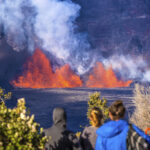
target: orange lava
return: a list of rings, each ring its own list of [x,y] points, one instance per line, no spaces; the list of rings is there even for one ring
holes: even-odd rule
[[[86,87],[91,87],[106,88],[121,87],[128,87],[132,81],[133,80],[126,81],[118,80],[114,72],[111,67],[107,69],[105,69],[102,63],[98,62],[97,62],[95,67],[94,67],[92,72],[89,76],[88,81],[86,83]]]
[[[46,56],[41,50],[37,49],[36,49],[33,55],[25,64],[23,67],[24,71],[22,75],[17,78],[17,79],[12,81],[11,84],[16,87],[27,88],[62,88],[81,87],[82,85],[82,81],[81,81],[79,76],[78,76],[73,72],[68,64],[67,64],[60,68],[57,68],[54,73],[52,70],[51,64],[49,60]]]
[[[17,78],[17,79],[12,81],[11,84],[16,87],[27,88],[63,88],[82,87],[83,83],[79,76],[74,73],[68,64],[65,65],[59,68],[56,68],[55,72],[52,71],[52,67],[50,61],[42,51],[38,49],[36,49],[34,53],[27,61],[24,65],[23,67],[23,71],[22,75]],[[85,86],[88,87],[108,88],[117,87],[128,87],[132,81],[133,80],[126,81],[118,80],[114,72],[111,67],[107,69],[105,69],[102,63],[98,62],[97,62],[95,68],[94,66],[93,70],[89,76],[87,81],[85,81]]]

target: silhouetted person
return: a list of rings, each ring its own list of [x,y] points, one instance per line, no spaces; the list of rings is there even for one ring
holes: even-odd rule
[[[45,135],[49,137],[49,139],[45,147],[46,150],[81,150],[81,148],[77,138],[74,134],[73,132],[69,131],[66,129],[67,123],[66,121],[67,119],[65,111],[63,108],[55,108],[53,111],[53,123],[52,127],[49,128],[44,130],[45,134]]]
[[[92,125],[87,127],[85,127],[85,128],[81,134],[80,138],[80,142],[83,150],[93,150],[95,149],[95,145],[97,136],[96,131],[98,128],[99,127],[102,125],[103,119],[103,115],[100,109],[98,108],[93,108],[90,113],[90,114],[89,118]]]
[[[110,106],[109,111],[109,116],[111,120],[111,121],[105,123],[95,132],[98,134],[96,142],[95,150],[128,150],[126,149],[135,150],[149,150],[148,144],[149,145],[150,143],[150,137],[143,132],[137,127],[133,124],[131,129],[130,126],[127,121],[123,120],[125,113],[125,108],[122,102],[123,101],[117,100],[119,101],[116,101]],[[129,138],[129,133],[131,133],[130,136]],[[131,131],[132,129],[132,133]],[[130,142],[127,142],[128,141]],[[144,142],[146,143],[143,143]]]

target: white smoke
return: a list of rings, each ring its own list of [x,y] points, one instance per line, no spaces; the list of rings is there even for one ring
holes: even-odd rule
[[[26,48],[30,51],[34,51],[35,45],[41,47],[43,49],[48,51],[54,55],[58,58],[63,59],[65,63],[69,63],[72,67],[74,69],[80,74],[85,73],[91,66],[92,60],[89,59],[91,54],[88,50],[90,45],[86,41],[86,37],[84,34],[74,33],[76,27],[74,24],[75,19],[77,18],[79,14],[80,6],[74,3],[69,0],[64,1],[54,0],[0,0],[0,24],[2,24],[4,28],[4,32],[7,38],[8,43],[14,48],[12,49],[19,51]]]
[[[143,81],[147,81],[150,82],[150,69],[144,73],[143,77]]]
[[[103,62],[106,67],[108,67],[112,66],[113,69],[120,74],[123,79],[138,79],[144,81],[150,81],[150,69],[149,69],[147,64],[143,57],[141,56],[132,57],[128,55],[127,56],[123,55],[115,55],[113,56],[108,59],[104,59]]]
[[[4,31],[7,37],[7,40],[9,44],[13,46],[14,50],[18,50],[17,51],[20,49],[21,51],[24,42],[25,40],[24,29],[23,31],[22,24],[24,19],[23,15],[21,11],[20,4],[21,6],[22,1],[18,0],[13,0],[15,1],[9,0],[0,0],[0,24],[3,24],[4,26]]]
[[[76,18],[79,12],[80,7],[68,1],[61,2],[54,0],[45,0],[43,1],[39,0],[32,0],[32,4],[35,6],[38,13],[36,17],[35,26],[35,32],[42,41],[43,43],[43,47],[47,50],[51,52],[59,58],[66,59],[70,54],[71,49],[73,49],[78,44],[76,40],[73,36],[73,28],[74,30],[73,22],[75,18]]]

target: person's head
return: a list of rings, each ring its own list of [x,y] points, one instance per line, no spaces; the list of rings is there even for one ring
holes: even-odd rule
[[[58,108],[60,107],[56,108],[53,110],[53,122],[55,125],[59,125],[58,124],[62,126],[66,126],[66,122],[67,118],[65,110],[62,108]]]
[[[109,116],[111,120],[118,120],[124,117],[125,113],[125,109],[126,110],[124,106],[122,101],[120,100],[116,100],[118,101],[113,102],[111,106],[109,108]]]
[[[91,110],[89,118],[91,122],[92,126],[97,127],[101,126],[103,121],[103,116],[102,112],[99,108],[95,107]]]

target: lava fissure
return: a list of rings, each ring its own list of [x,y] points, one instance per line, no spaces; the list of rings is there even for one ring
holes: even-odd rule
[[[83,87],[83,82],[78,75],[74,73],[70,66],[67,64],[59,68],[56,68],[55,72],[53,72],[51,64],[49,60],[46,56],[40,49],[36,49],[34,53],[28,61],[24,64],[23,68],[24,70],[21,76],[20,76],[16,79],[12,81],[11,82],[12,85],[16,87],[27,88],[68,88],[79,87]],[[87,81],[85,81],[85,86],[88,87],[95,87],[100,88],[107,87],[105,88],[118,87],[125,87],[129,86],[132,81],[131,80],[127,81],[118,80],[112,68],[105,69],[102,63],[98,62],[97,61],[96,65],[89,76]]]

